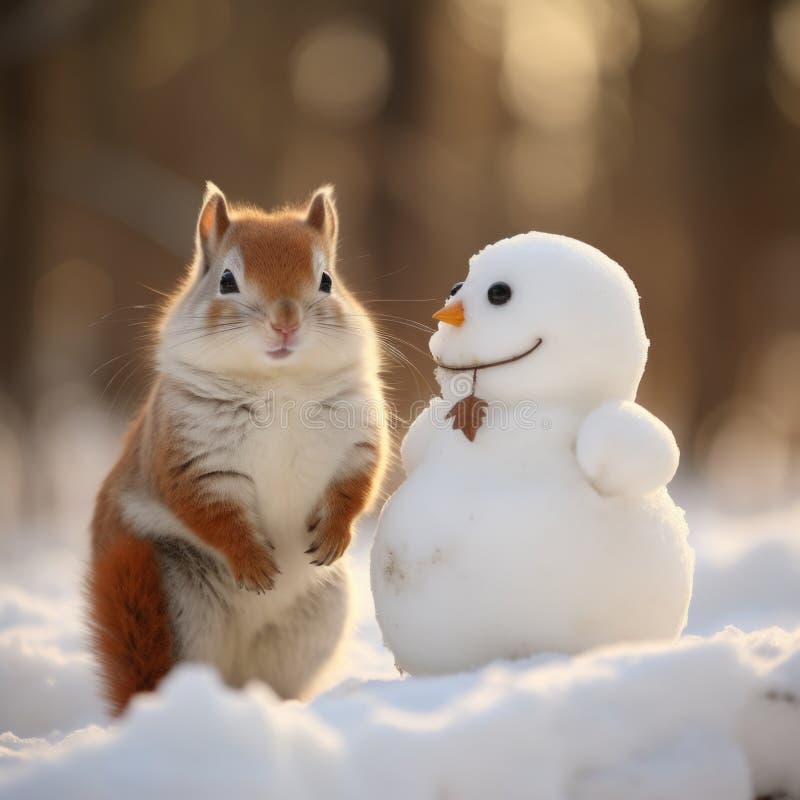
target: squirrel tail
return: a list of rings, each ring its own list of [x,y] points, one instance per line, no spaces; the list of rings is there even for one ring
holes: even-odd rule
[[[88,580],[89,615],[94,647],[104,681],[107,696],[115,715],[122,713],[130,699],[136,692],[153,690],[172,665],[172,640],[165,594],[162,587],[161,572],[153,543],[120,531],[94,557]]]

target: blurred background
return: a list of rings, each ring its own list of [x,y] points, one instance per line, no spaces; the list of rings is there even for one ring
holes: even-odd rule
[[[560,232],[591,242],[625,266],[638,286],[652,348],[639,400],[673,427],[683,452],[681,475],[710,502],[729,511],[753,512],[790,502],[800,485],[800,0],[388,0],[358,1],[152,0],[106,3],[95,0],[7,0],[0,11],[0,232],[7,281],[0,295],[0,525],[9,532],[21,518],[42,520],[70,511],[83,529],[98,482],[116,454],[120,432],[148,386],[147,354],[142,336],[160,292],[171,291],[190,256],[204,180],[211,178],[232,198],[268,206],[304,199],[320,182],[335,182],[342,222],[340,269],[374,311],[426,323],[475,250],[500,238],[532,228]],[[381,323],[405,357],[390,359],[388,379],[400,413],[435,389],[424,333],[387,317]]]

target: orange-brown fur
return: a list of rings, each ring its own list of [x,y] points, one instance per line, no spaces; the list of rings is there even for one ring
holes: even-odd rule
[[[208,477],[193,461],[190,455],[177,449],[172,441],[166,416],[157,416],[154,422],[153,447],[158,456],[152,462],[152,478],[157,494],[179,519],[208,545],[223,554],[237,583],[258,591],[271,589],[278,570],[268,550],[258,543],[242,509],[229,499],[222,499],[204,496],[200,484]]]
[[[104,543],[95,552],[88,586],[94,645],[105,681],[105,688],[113,713],[120,713],[135,692],[153,690],[172,665],[172,640],[165,597],[161,585],[160,574],[153,543],[130,534],[123,525],[113,530],[105,529]]]
[[[376,464],[372,469],[363,471],[332,483],[328,488],[321,506],[309,519],[309,531],[315,534],[314,540],[307,552],[316,555],[313,563],[329,564],[341,557],[349,545],[352,537],[352,524],[368,504],[374,483],[373,474]]]
[[[241,249],[244,258],[246,279],[260,285],[276,296],[295,296],[308,277],[307,254],[311,244],[316,243],[325,246],[320,236],[301,220],[291,217],[256,215],[252,213],[238,220],[230,242],[231,247],[238,245]],[[281,242],[280,248],[274,247],[273,242]]]

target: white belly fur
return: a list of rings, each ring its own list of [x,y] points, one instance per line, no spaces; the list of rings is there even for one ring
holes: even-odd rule
[[[269,614],[274,615],[325,576],[326,569],[311,565],[312,557],[305,552],[312,542],[312,536],[307,529],[307,522],[331,480],[341,468],[345,455],[363,436],[363,431],[327,428],[317,430],[294,424],[283,428],[258,429],[248,442],[246,457],[256,487],[258,511],[265,535],[275,547],[275,558],[281,573],[274,589],[267,596],[270,600]]]
[[[230,467],[253,476],[261,535],[275,546],[274,557],[280,572],[273,589],[262,595],[236,588],[220,556],[212,553],[219,565],[218,574],[209,578],[214,591],[199,592],[177,570],[170,573],[172,617],[179,621],[177,633],[181,658],[214,663],[229,683],[240,684],[251,678],[261,678],[288,697],[300,693],[322,662],[329,660],[346,624],[349,582],[346,558],[329,568],[311,565],[312,556],[305,552],[312,540],[306,523],[329,483],[339,471],[349,450],[367,435],[364,428],[350,426],[311,428],[291,419],[285,425],[276,421],[268,427],[253,426],[242,447],[229,459]],[[188,531],[180,538],[199,543]],[[302,606],[312,603],[313,615]]]

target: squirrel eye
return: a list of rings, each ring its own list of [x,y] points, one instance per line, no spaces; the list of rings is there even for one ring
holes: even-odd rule
[[[239,289],[234,276],[230,270],[226,269],[221,275],[219,287],[221,294],[238,293]]]
[[[495,305],[500,305],[504,304],[510,300],[512,293],[511,287],[506,283],[502,282],[498,282],[491,285],[488,290],[487,294],[489,302]]]
[[[462,281],[455,283],[452,287],[450,291],[449,296],[454,296],[461,289],[463,285],[463,281]]]
[[[323,271],[321,277],[319,288],[319,290],[323,292],[330,293],[332,288],[332,279],[331,275],[327,272]]]

